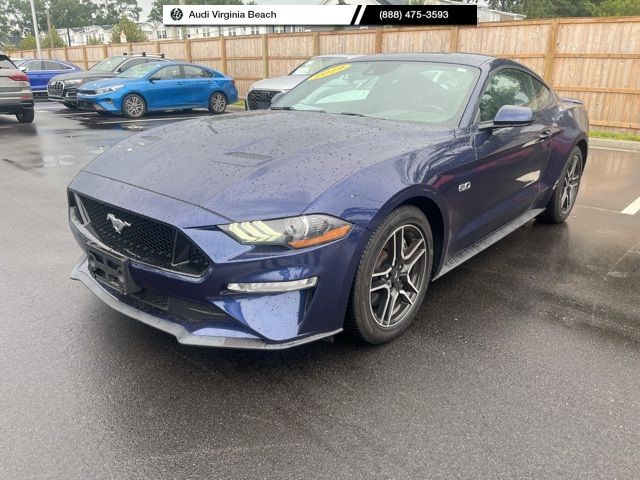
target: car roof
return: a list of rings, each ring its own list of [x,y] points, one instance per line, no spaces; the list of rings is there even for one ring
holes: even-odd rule
[[[370,55],[357,57],[356,61],[404,61],[431,62],[448,63],[472,66],[478,67],[498,58],[486,55],[471,53],[394,53],[392,54],[384,54]]]

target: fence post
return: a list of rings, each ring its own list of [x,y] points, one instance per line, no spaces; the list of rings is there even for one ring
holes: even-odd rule
[[[545,56],[543,78],[550,84],[552,83],[553,77],[555,59],[557,48],[557,40],[559,25],[558,19],[555,19],[550,22],[548,40]]]
[[[374,53],[378,54],[382,53],[383,39],[382,33],[383,33],[381,28],[377,28],[375,32],[375,34]]]
[[[459,41],[459,26],[455,26],[450,28],[450,39],[449,52],[456,52],[458,51]]]
[[[263,71],[263,77],[268,79],[269,75],[269,65],[268,42],[268,38],[266,34],[262,34],[262,49]]]
[[[320,55],[320,42],[319,33],[320,32],[317,31],[313,32],[313,56],[317,56]]]
[[[191,42],[189,38],[188,38],[184,40],[184,46],[186,57],[186,61],[190,63],[192,62]]]
[[[153,53],[160,54],[161,52],[161,45],[160,41],[155,41],[155,50],[157,50]]]
[[[225,37],[222,35],[220,35],[220,46],[221,64],[221,68],[222,72],[226,75],[228,75],[227,68],[227,60],[226,41]]]
[[[108,48],[107,44],[103,44],[103,59],[109,58],[108,57]]]
[[[52,49],[50,48],[47,49],[47,54],[49,59],[52,59]]]
[[[69,61],[68,52],[68,48],[66,45],[63,49],[63,56],[65,61]]]
[[[88,70],[89,66],[88,65],[88,61],[86,45],[82,45],[82,50],[83,64],[83,68],[86,70]]]

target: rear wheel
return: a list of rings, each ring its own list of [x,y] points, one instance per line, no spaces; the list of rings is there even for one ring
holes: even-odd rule
[[[544,212],[537,217],[541,220],[550,223],[561,223],[565,221],[570,214],[575,203],[579,188],[582,175],[583,163],[582,152],[579,147],[575,147],[572,151],[565,165],[560,178]]]
[[[144,100],[140,95],[136,94],[129,94],[124,97],[122,105],[122,111],[123,115],[129,118],[134,119],[141,118],[146,112],[146,104]]]
[[[227,107],[227,98],[223,93],[219,92],[214,92],[211,96],[209,100],[209,105],[208,107],[210,112],[214,114],[219,114],[224,113]]]
[[[34,114],[34,109],[24,109],[19,111],[16,115],[17,120],[21,123],[32,123],[34,120],[35,112]]]
[[[433,260],[433,239],[431,229],[427,219],[420,210],[412,206],[406,206],[394,210],[377,229],[366,246],[360,262],[352,290],[345,326],[346,331],[355,338],[366,343],[377,344],[389,341],[398,336],[414,319],[426,292],[430,278]]]

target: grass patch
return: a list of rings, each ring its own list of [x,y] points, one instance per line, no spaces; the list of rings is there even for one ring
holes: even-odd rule
[[[640,135],[628,133],[616,132],[603,131],[591,130],[589,133],[589,137],[594,138],[612,139],[616,140],[633,141],[640,141]]]
[[[245,108],[245,100],[243,99],[238,99],[237,102],[236,102],[230,105],[237,107]],[[639,138],[640,140],[640,137]]]

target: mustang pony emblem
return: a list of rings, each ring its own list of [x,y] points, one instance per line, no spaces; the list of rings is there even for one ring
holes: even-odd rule
[[[114,215],[110,213],[107,215],[107,219],[111,222],[113,227],[117,233],[121,234],[122,230],[126,227],[130,227],[131,223],[123,221],[119,219]]]

